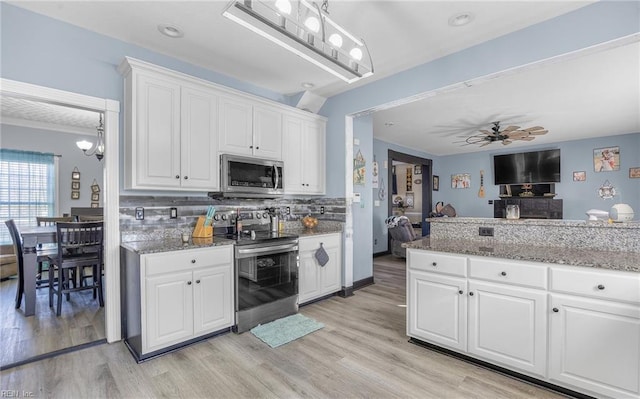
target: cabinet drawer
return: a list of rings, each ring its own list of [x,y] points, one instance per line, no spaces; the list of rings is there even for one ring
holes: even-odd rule
[[[341,243],[341,234],[328,234],[326,235],[315,236],[309,237],[299,237],[299,251],[301,252],[313,250],[317,250],[320,246],[321,242],[324,248],[340,247]]]
[[[448,255],[426,251],[409,249],[407,252],[407,259],[409,268],[415,270],[421,270],[431,272],[466,277],[466,272],[467,258],[462,256],[456,256]]]
[[[478,258],[470,258],[469,263],[469,277],[472,278],[504,283],[519,285],[529,287],[546,289],[547,285],[547,267],[523,262]]]
[[[550,289],[553,291],[580,295],[597,298],[622,301],[636,303],[640,303],[640,273],[597,270],[575,270],[579,268],[551,267]]]
[[[165,273],[197,268],[199,267],[212,266],[232,263],[232,245],[219,248],[212,248],[167,252],[143,255],[143,262],[145,269],[145,275],[150,276]]]

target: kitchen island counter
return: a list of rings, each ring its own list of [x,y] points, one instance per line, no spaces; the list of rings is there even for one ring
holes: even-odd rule
[[[489,240],[478,240],[444,239],[425,237],[423,239],[402,244],[403,247],[449,253],[482,256],[527,261],[597,268],[640,273],[640,252],[609,251],[580,248],[572,248],[509,243],[490,242]]]

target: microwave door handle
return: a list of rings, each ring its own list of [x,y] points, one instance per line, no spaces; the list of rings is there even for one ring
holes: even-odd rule
[[[276,190],[278,189],[280,176],[279,177],[278,169],[276,165],[273,165],[273,168],[275,173],[275,177],[274,190]]]

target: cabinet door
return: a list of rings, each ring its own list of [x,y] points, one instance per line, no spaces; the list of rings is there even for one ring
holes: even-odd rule
[[[552,294],[550,308],[550,378],[555,381],[591,391],[599,395],[618,398],[637,398],[640,393],[640,306],[572,296]]]
[[[194,333],[196,336],[219,330],[233,325],[233,286],[231,276],[231,264],[228,264],[194,271],[193,275],[194,285]]]
[[[131,152],[133,169],[124,173],[135,173],[136,177],[131,185],[136,186],[164,188],[179,187],[181,179],[180,164],[180,85],[169,78],[157,77],[138,74],[136,79],[135,102],[132,116],[135,120],[133,130],[134,139],[130,142],[134,147]]]
[[[213,92],[189,87],[183,87],[181,99],[181,184],[182,188],[202,189],[212,191],[219,189],[219,168],[217,148],[217,125],[218,101],[217,97]]]
[[[279,110],[262,106],[255,105],[253,109],[253,153],[256,157],[282,160],[282,114]]]
[[[228,97],[221,97],[219,100],[219,151],[222,153],[228,153],[242,155],[253,155],[253,145],[252,108],[251,104],[245,101]]]
[[[313,299],[321,296],[322,289],[320,280],[319,267],[314,257],[314,250],[308,250],[304,251],[301,249],[299,253],[298,285],[299,295],[299,303],[301,304]]]
[[[509,286],[501,284],[493,284],[469,280],[469,326],[468,351],[477,356],[505,366],[539,376],[544,378],[546,369],[547,327],[546,308],[547,296],[546,291]]]
[[[320,269],[321,281],[322,287],[321,285],[322,294],[325,295],[336,292],[340,290],[342,281],[341,276],[342,272],[341,268],[342,260],[341,247],[331,246],[323,246],[328,255],[329,261],[323,266],[317,265]]]
[[[284,189],[286,194],[304,194],[306,190],[303,181],[303,169],[305,162],[303,160],[307,155],[303,148],[303,120],[287,115],[284,118],[283,151],[283,158],[285,171],[284,174]]]
[[[460,351],[466,351],[467,345],[467,325],[466,321],[467,313],[466,279],[438,275],[419,271],[409,270],[408,277],[407,335]]]
[[[143,351],[149,352],[181,342],[193,336],[193,304],[192,271],[161,275],[145,278],[145,303],[142,310],[146,313],[146,328],[144,336],[147,340],[143,344]]]
[[[303,181],[306,194],[325,194],[325,133],[324,122],[318,121],[304,121],[304,139],[302,151],[304,155]]]

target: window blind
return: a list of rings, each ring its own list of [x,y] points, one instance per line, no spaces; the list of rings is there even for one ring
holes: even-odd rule
[[[53,216],[56,208],[56,175],[54,155],[49,153],[44,153],[5,149],[0,149],[0,220],[14,219],[18,227],[36,226],[36,216]],[[0,243],[8,245],[12,242],[6,227],[3,222],[0,228]]]

